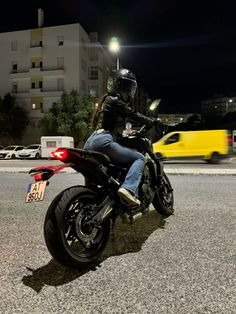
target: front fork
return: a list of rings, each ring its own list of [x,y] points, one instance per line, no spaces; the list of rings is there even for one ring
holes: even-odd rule
[[[164,174],[164,168],[162,160],[158,159],[154,153],[150,151],[148,153],[151,158],[154,162],[154,164],[152,161],[152,163],[154,167],[154,173],[152,174],[156,179],[156,183],[158,187],[159,187]]]

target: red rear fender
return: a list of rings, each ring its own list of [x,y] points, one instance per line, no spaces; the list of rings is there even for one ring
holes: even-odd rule
[[[35,181],[39,181],[43,180],[43,181],[47,180],[55,174],[65,168],[66,165],[62,165],[50,166],[46,165],[48,166],[39,166],[30,170],[29,173],[30,174],[34,176]]]

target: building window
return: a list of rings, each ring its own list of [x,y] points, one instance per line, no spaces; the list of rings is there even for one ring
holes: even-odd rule
[[[34,89],[35,89],[35,82],[32,82],[31,84],[31,88]]]
[[[37,47],[42,47],[43,45],[43,44],[42,40],[31,40],[31,46],[32,48]]]
[[[39,88],[43,88],[43,82],[41,81],[39,81]]]
[[[42,114],[44,112],[43,107],[43,103],[41,101],[40,106],[40,110]]]
[[[18,48],[17,41],[12,41],[11,44],[11,49],[12,51],[16,51]]]
[[[87,64],[85,60],[83,59],[81,59],[81,64],[82,70],[86,72],[87,70]]]
[[[57,60],[58,69],[64,69],[64,57],[58,57]]]
[[[93,80],[98,80],[98,67],[96,66],[91,66],[90,75],[90,79]]]
[[[18,68],[18,64],[15,62],[13,62],[12,65],[12,71],[13,73],[17,72]]]
[[[32,61],[32,68],[42,68],[43,64],[42,61],[39,61],[35,60],[37,61]]]
[[[12,93],[17,93],[18,89],[18,84],[14,82],[13,84],[12,82]]]
[[[179,133],[176,133],[170,136],[170,137],[166,139],[164,143],[165,145],[172,144],[178,142],[180,137]]]
[[[46,147],[56,147],[56,141],[46,141]]]
[[[35,110],[36,108],[36,104],[34,103],[32,103],[32,110]]]
[[[57,37],[58,41],[58,46],[63,46],[64,44],[64,36],[59,36]]]

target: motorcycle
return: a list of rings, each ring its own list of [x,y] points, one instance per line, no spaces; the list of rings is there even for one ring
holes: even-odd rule
[[[47,211],[44,224],[44,236],[47,247],[53,258],[66,267],[81,268],[95,262],[104,250],[108,240],[112,222],[113,226],[119,215],[123,222],[131,224],[147,212],[151,204],[158,213],[166,217],[170,216],[174,211],[173,205],[174,201],[172,186],[163,168],[163,160],[157,158],[152,151],[152,140],[146,135],[148,128],[142,125],[142,128],[129,134],[121,139],[122,144],[135,149],[145,155],[145,164],[139,188],[139,198],[141,202],[140,206],[130,206],[119,198],[117,192],[126,175],[129,165],[125,168],[115,165],[108,156],[103,153],[74,148],[59,148],[52,153],[53,157],[63,163],[57,166],[40,166],[32,169],[28,172],[34,176],[35,183],[29,184],[26,202],[30,203],[43,200],[46,188],[51,177],[66,167],[71,167],[77,172],[82,174],[85,178],[85,186],[80,185],[68,187],[57,195],[50,205]]]

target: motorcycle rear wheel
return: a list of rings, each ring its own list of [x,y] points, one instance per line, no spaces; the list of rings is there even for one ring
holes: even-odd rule
[[[80,269],[96,261],[104,249],[108,240],[110,231],[110,219],[106,220],[100,227],[99,229],[86,230],[84,222],[86,219],[86,214],[84,214],[84,207],[96,204],[97,198],[98,198],[96,193],[90,189],[79,186],[75,186],[61,192],[52,202],[46,214],[44,225],[44,236],[47,247],[52,256],[56,261],[65,266]]]
[[[173,190],[170,182],[166,174],[164,174],[159,188],[158,189],[155,193],[153,204],[154,207],[157,212],[166,217],[168,217],[174,213],[174,201]]]

